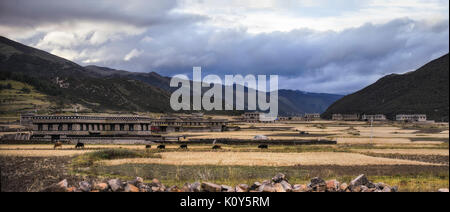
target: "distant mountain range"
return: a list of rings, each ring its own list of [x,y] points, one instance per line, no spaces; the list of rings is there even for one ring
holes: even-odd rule
[[[32,86],[38,91],[49,96],[49,100],[62,107],[73,104],[80,104],[96,112],[122,111],[147,112],[172,112],[169,102],[171,93],[175,88],[169,86],[170,78],[162,76],[154,72],[146,73],[131,72],[96,66],[81,66],[73,62],[51,54],[47,52],[27,46],[0,36],[0,80],[10,79],[26,83]],[[310,93],[288,90],[279,90],[279,115],[310,113],[316,112],[320,113],[324,112],[328,106],[342,97],[342,95]]]
[[[332,114],[337,113],[383,114],[386,114],[389,118],[393,119],[396,114],[426,114],[430,120],[445,121],[449,121],[449,55],[447,54],[427,64],[415,71],[400,75],[396,74],[389,75],[380,79],[375,83],[353,94],[344,97],[330,106],[322,116],[326,118],[330,118]]]

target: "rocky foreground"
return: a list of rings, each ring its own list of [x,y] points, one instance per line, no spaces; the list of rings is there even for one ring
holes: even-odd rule
[[[131,181],[122,181],[119,179],[113,179],[105,181],[92,182],[84,181],[79,182],[77,186],[69,186],[66,179],[56,184],[50,186],[43,190],[43,192],[398,192],[397,186],[392,186],[382,183],[371,183],[364,174],[357,177],[349,183],[341,183],[336,180],[332,180],[326,181],[318,177],[311,179],[310,183],[306,185],[299,184],[291,185],[284,174],[280,173],[270,180],[263,181],[262,183],[256,181],[253,185],[241,184],[234,187],[206,182],[201,183],[197,182],[191,184],[187,183],[181,188],[175,186],[167,187],[161,183],[158,179],[153,179],[151,183],[144,183],[143,179],[139,177]],[[438,191],[448,192],[448,189],[441,189]]]

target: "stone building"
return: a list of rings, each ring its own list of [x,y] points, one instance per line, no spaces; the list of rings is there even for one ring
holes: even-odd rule
[[[320,120],[321,118],[319,113],[306,113],[304,116],[305,120],[309,121]]]
[[[86,138],[115,138],[119,137],[124,138],[129,138],[151,136],[151,127],[152,119],[144,117],[104,116],[35,116],[32,118],[33,128],[33,134],[32,139],[41,140],[68,140]]]
[[[247,112],[243,114],[241,120],[248,123],[273,123],[276,121],[264,121],[264,115],[263,113],[259,112]],[[263,121],[261,121],[262,119]]]
[[[206,119],[202,117],[194,116],[170,116],[172,117],[166,116],[168,117],[162,117],[158,119],[152,120],[152,131],[155,132],[220,132],[225,130],[228,124],[228,120],[222,119]]]
[[[78,139],[115,140],[143,140],[152,138],[156,134],[171,132],[200,131],[223,131],[227,125],[227,120],[217,119],[207,119],[197,116],[185,116],[163,117],[156,119],[148,117],[132,116],[134,117],[116,116],[34,116],[31,118],[32,122],[33,134],[32,139],[39,140],[74,140]]]
[[[387,119],[387,117],[383,114],[369,115],[363,114],[365,115],[362,115],[361,119],[365,121],[386,121]]]
[[[398,114],[400,115],[396,115],[396,121],[414,122],[426,122],[427,120],[427,115],[423,114]]]
[[[360,120],[360,118],[359,114],[333,114],[332,116],[332,120],[339,121],[356,121]]]
[[[260,119],[260,113],[258,112],[247,112],[242,115],[242,119],[246,122],[251,123],[258,123]]]

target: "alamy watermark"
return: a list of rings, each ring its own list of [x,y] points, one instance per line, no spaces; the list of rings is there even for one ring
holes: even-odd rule
[[[266,111],[260,114],[260,121],[276,121],[278,114],[278,75],[270,75],[269,86],[267,90],[267,75],[248,75],[244,77],[241,75],[225,75],[225,82],[223,83],[221,78],[217,75],[208,75],[202,78],[201,67],[194,67],[193,71],[192,90],[191,87],[191,81],[187,75],[177,75],[171,78],[170,86],[179,88],[172,93],[170,100],[171,108],[176,111],[182,110],[187,111],[195,110],[196,111],[203,110],[210,111],[215,110],[219,111],[224,110],[229,111],[234,110],[238,110],[242,111],[246,109],[245,104],[247,102],[247,110],[252,111]],[[202,92],[202,88],[211,88],[206,91]],[[247,92],[245,92],[245,87],[248,87]],[[225,90],[223,99],[223,87]],[[247,94],[247,101],[244,99]]]

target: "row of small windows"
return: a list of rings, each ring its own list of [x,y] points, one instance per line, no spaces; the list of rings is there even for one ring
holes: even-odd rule
[[[79,131],[116,131],[116,126],[120,127],[119,128],[119,131],[126,131],[125,127],[127,126],[127,130],[130,131],[135,131],[135,125],[133,124],[82,124],[67,124],[67,129],[68,131],[72,131],[74,125],[79,125]],[[47,126],[47,130],[50,131],[65,131],[63,124],[48,124]],[[140,130],[143,131],[149,131],[150,129],[149,124],[140,124]],[[43,131],[44,129],[44,125],[42,124],[38,124],[37,127],[38,127],[38,131]]]
[[[195,126],[210,125],[214,126],[214,125],[218,126],[222,124],[221,122],[154,122],[155,125],[176,125],[181,126],[179,125],[188,126]]]
[[[148,118],[129,117],[96,117],[78,116],[54,116],[56,117],[50,116],[35,116],[37,117],[32,117],[33,119],[46,120],[55,120],[53,119],[59,120],[64,119],[64,120],[69,119],[73,119],[92,120],[152,120]]]

